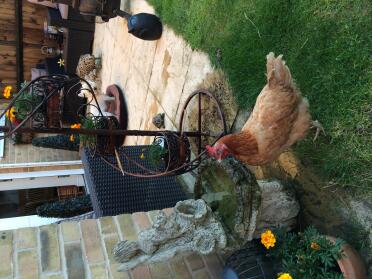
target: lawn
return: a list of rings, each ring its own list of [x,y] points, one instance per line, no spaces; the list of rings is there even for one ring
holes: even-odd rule
[[[372,99],[371,48],[372,22],[371,5],[369,0],[185,0],[149,0],[164,22],[185,38],[193,48],[207,52],[215,66],[221,68],[226,74],[240,108],[252,107],[257,96],[265,83],[265,56],[271,51],[284,56],[300,89],[309,100],[312,117],[322,123],[328,135],[320,137],[314,145],[310,137],[296,146],[295,151],[305,164],[310,166],[325,179],[349,189],[354,193],[372,194],[371,172],[372,166]]]

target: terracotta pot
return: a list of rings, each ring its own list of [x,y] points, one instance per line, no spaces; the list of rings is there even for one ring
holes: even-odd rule
[[[358,253],[353,247],[346,243],[346,244],[342,245],[343,256],[339,261],[338,259],[338,264],[343,274],[345,279],[366,279],[367,277],[366,273],[367,274],[365,266],[363,261]],[[328,239],[334,243],[336,242],[336,238],[331,236],[327,236]]]

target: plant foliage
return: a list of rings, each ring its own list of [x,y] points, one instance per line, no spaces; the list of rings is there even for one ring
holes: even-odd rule
[[[70,140],[69,136],[65,135],[55,135],[57,136],[53,136],[43,137],[33,138],[32,143],[33,146],[48,148],[67,150],[72,151],[79,151],[79,138],[78,136],[74,138],[74,141],[70,141]]]
[[[337,261],[339,259],[343,256],[341,246],[344,241],[338,240],[334,243],[333,243],[323,235],[322,235],[313,227],[309,227],[302,233],[287,233],[283,231],[278,231],[275,233],[277,242],[273,249],[268,250],[270,256],[271,256],[282,263],[283,272],[288,273],[294,278],[309,279],[340,279],[344,278],[338,266]]]
[[[164,158],[168,153],[168,152],[167,148],[163,147],[159,142],[155,141],[148,149],[148,156],[150,164],[155,167],[155,166],[159,166],[163,161],[164,163]]]

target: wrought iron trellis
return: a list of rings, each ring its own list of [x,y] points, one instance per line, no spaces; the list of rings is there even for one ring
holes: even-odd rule
[[[100,106],[92,86],[87,80],[77,77],[72,77],[65,75],[53,75],[40,77],[27,84],[18,92],[0,115],[2,118],[6,113],[9,119],[14,112],[12,121],[7,121],[6,126],[0,126],[0,131],[5,133],[0,139],[9,138],[16,133],[64,134],[69,135],[84,135],[94,137],[96,145],[90,148],[92,156],[100,156],[104,162],[125,175],[147,178],[182,174],[195,169],[206,156],[202,141],[203,137],[211,138],[214,142],[227,133],[225,118],[218,100],[209,92],[205,90],[197,90],[188,97],[182,109],[178,131],[167,131],[131,130],[121,129],[117,119],[113,116],[105,116]],[[162,136],[165,140],[164,146],[168,149],[167,164],[161,169],[150,169],[139,162],[134,158],[130,158],[122,149],[120,154],[125,157],[126,163],[133,164],[142,171],[135,173],[126,168],[119,156],[118,149],[122,142],[117,142],[110,146],[110,139],[124,136],[155,136],[155,141]],[[89,100],[79,108],[76,113],[77,118],[84,122],[84,119],[93,118],[101,124],[92,129],[83,127],[76,129],[67,127],[59,121],[57,126],[51,125],[48,120],[47,105],[51,98],[57,96],[63,101],[73,93],[81,97],[81,93],[91,94]],[[209,98],[208,102],[214,102],[222,125],[222,130],[217,133],[202,130],[202,97]],[[187,108],[196,100],[198,114],[196,131],[184,131]],[[179,144],[181,152],[184,156],[183,161],[172,167],[170,162],[175,159],[179,159],[180,154],[174,153],[171,149],[172,144]],[[187,151],[190,147],[189,138],[195,138],[197,147],[193,160]],[[89,110],[90,106],[95,107],[99,115],[90,115]],[[112,162],[107,155],[115,155],[116,162]],[[22,106],[23,112],[16,112],[16,108]],[[98,145],[102,145],[100,149]]]

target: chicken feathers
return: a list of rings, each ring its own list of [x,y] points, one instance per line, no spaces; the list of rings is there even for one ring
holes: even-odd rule
[[[309,106],[306,98],[302,97],[293,80],[290,71],[282,59],[282,55],[275,57],[274,53],[267,54],[267,83],[257,98],[255,106],[248,120],[245,124],[240,132],[222,137],[212,148],[208,148],[209,154],[217,159],[221,159],[229,154],[233,155],[237,159],[250,165],[262,165],[270,162],[274,160],[286,149],[298,141],[305,137],[310,126],[311,117],[308,111]]]

